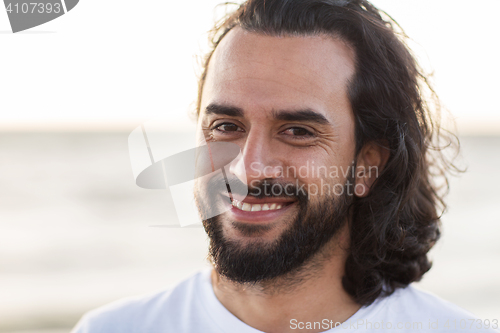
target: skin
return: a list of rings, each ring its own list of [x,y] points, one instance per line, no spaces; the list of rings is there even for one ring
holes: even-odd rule
[[[346,178],[341,174],[337,177],[318,176],[308,172],[305,176],[282,173],[290,167],[311,169],[311,161],[316,167],[324,166],[347,170],[355,158],[359,168],[382,167],[388,157],[388,151],[370,142],[355,157],[354,117],[347,94],[347,82],[355,73],[355,52],[343,41],[326,36],[281,37],[267,36],[235,28],[226,35],[215,51],[209,65],[200,108],[198,140],[231,142],[240,146],[242,155],[230,165],[229,172],[248,184],[265,179],[280,179],[291,182],[298,180],[301,184],[321,186],[321,182],[332,184],[343,184]],[[270,292],[272,285],[279,286],[283,279],[279,278],[266,285],[238,285],[212,272],[212,283],[215,294],[221,303],[233,314],[248,325],[265,332],[321,332],[323,329],[309,330],[290,329],[290,319],[306,322],[321,321],[326,318],[335,322],[344,322],[360,308],[344,290],[341,284],[347,252],[349,235],[347,224],[317,256],[314,274],[305,274],[300,282],[281,292]],[[225,237],[237,241],[243,246],[254,246],[263,242],[271,242],[282,233],[297,214],[297,207],[292,203],[288,208],[265,217],[252,219],[251,213],[238,217],[245,223],[268,224],[272,226],[269,230],[250,236],[241,234],[231,224],[237,217],[230,212],[225,213],[222,220]],[[281,112],[289,114],[305,109],[321,115],[327,122],[279,119],[275,115]],[[366,196],[375,179],[375,174],[356,172],[355,195]],[[236,115],[207,112],[207,107],[214,105],[237,108],[242,112]],[[322,195],[310,195],[310,202],[321,200]],[[265,203],[266,199],[248,201]]]

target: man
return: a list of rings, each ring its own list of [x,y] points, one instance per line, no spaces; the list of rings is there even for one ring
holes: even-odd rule
[[[454,331],[464,329],[460,325],[465,321],[467,330],[487,331],[499,324],[484,322],[456,306],[410,286],[431,268],[426,254],[439,238],[439,213],[442,197],[430,171],[447,172],[446,159],[430,149],[442,137],[430,106],[423,98],[425,91],[432,91],[408,50],[396,35],[394,26],[383,20],[380,12],[365,0],[249,0],[214,29],[213,50],[207,57],[200,83],[198,101],[199,143],[231,143],[239,146],[242,155],[230,163],[223,176],[216,176],[210,181],[197,183],[195,196],[205,229],[210,238],[210,256],[214,268],[191,277],[172,289],[144,297],[117,302],[87,314],[72,332],[261,332],[388,331],[415,332],[423,330]],[[222,179],[237,186],[213,192]],[[215,207],[224,213],[212,216],[208,212]]]

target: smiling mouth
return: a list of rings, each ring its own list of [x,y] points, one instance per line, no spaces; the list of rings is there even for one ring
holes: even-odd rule
[[[262,211],[279,210],[288,205],[292,204],[294,202],[272,203],[262,203],[264,204],[255,203],[253,204],[245,202],[242,202],[233,198],[232,202],[232,206],[238,209],[243,211],[254,212]]]

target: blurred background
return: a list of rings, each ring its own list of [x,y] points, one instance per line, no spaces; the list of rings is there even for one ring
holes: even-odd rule
[[[12,35],[5,10],[0,10],[0,235],[0,332],[68,333],[84,312],[118,298],[168,288],[206,265],[207,240],[202,228],[168,228],[177,223],[172,201],[167,191],[142,189],[135,186],[126,140],[130,132],[147,120],[160,117],[168,119],[168,137],[172,145],[193,140],[194,125],[187,115],[194,107],[198,62],[196,57],[206,50],[206,33],[224,10],[213,10],[218,1],[103,1],[81,0],[76,8],[63,17],[25,32]],[[468,166],[468,172],[451,181],[448,212],[443,216],[443,237],[431,253],[435,265],[418,285],[474,313],[482,319],[500,319],[500,201],[498,172],[500,163],[500,109],[496,101],[500,87],[500,51],[496,13],[500,12],[500,1],[484,0],[479,7],[469,1],[449,0],[373,0],[375,4],[397,20],[413,40],[411,46],[426,69],[433,72],[436,89],[455,121],[462,146],[461,165]]]

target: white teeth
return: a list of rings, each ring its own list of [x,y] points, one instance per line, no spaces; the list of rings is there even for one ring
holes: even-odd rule
[[[252,211],[261,211],[262,209],[261,205],[259,204],[253,204],[251,210]]]
[[[252,205],[251,205],[247,203],[243,203],[243,205],[241,209],[244,211],[251,211]]]
[[[283,206],[275,203],[270,204],[270,205],[266,203],[262,205],[260,204],[255,204],[243,203],[233,198],[232,205],[235,207],[241,210],[246,211],[264,211],[281,209]]]

